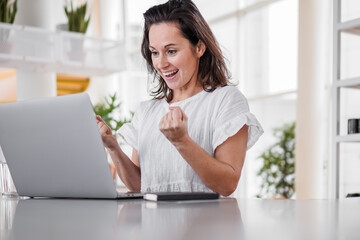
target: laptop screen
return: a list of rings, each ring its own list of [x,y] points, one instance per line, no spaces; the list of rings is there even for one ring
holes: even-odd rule
[[[90,100],[87,93],[82,93],[57,97],[53,97],[10,103],[0,104],[0,142],[17,190],[20,195],[36,197],[114,198],[116,197],[116,190],[106,157],[106,153],[99,132]]]

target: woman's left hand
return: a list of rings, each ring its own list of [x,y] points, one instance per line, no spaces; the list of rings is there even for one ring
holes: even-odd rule
[[[159,124],[159,128],[160,130],[170,142],[175,143],[176,143],[188,136],[187,125],[187,121],[188,119],[184,112],[182,111],[180,107],[169,107],[169,111],[161,120]]]

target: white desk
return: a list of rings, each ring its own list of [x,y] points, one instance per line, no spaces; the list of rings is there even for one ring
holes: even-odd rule
[[[40,240],[67,239],[169,239],[219,239],[223,240],[232,239],[327,239],[360,239],[360,198],[346,199],[338,201],[332,200],[301,201],[287,200],[233,199],[222,199],[217,201],[187,202],[148,202],[141,200],[77,200],[55,199],[32,199],[24,200],[0,198],[0,240],[15,239],[36,239]]]

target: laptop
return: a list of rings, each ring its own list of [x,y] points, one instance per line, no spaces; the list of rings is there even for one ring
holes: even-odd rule
[[[0,144],[14,182],[17,192],[20,196],[37,197],[116,199],[120,198],[142,198],[143,194],[139,193],[118,193],[112,177],[105,150],[97,125],[91,102],[87,93],[81,93],[56,97],[52,97],[0,104]]]

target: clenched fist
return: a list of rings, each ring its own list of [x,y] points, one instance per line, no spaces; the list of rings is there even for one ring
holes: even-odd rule
[[[159,124],[159,128],[160,130],[170,142],[175,143],[181,141],[185,136],[186,138],[188,134],[187,127],[187,117],[180,107],[169,107],[169,111],[161,120]]]

